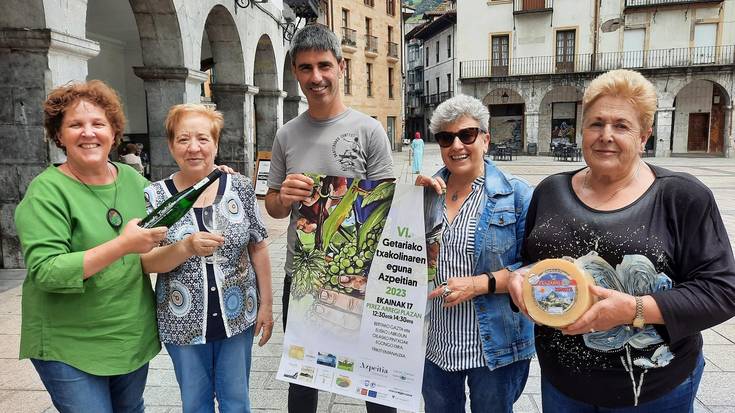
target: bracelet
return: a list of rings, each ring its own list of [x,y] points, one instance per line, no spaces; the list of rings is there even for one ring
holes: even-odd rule
[[[496,291],[497,285],[497,281],[495,277],[492,273],[483,273],[488,279],[487,295],[488,294],[494,294]]]

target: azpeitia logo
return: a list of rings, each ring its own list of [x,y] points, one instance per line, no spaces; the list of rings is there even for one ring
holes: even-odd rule
[[[359,137],[353,133],[346,133],[340,136],[332,143],[332,153],[335,159],[344,171],[351,171],[356,165],[357,160],[360,156],[360,153],[362,149],[359,142]]]
[[[389,373],[387,369],[379,365],[374,365],[363,362],[361,362],[360,367],[361,369],[366,370],[371,373],[374,373],[386,375]]]

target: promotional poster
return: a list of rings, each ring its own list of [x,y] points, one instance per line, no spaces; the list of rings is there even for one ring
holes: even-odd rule
[[[411,185],[401,185],[388,181],[372,181],[310,174],[315,183],[312,196],[299,207],[297,225],[298,239],[293,267],[293,278],[284,347],[277,379],[406,410],[419,411],[425,349],[423,334],[428,285],[435,275],[442,221],[441,198],[433,192]]]

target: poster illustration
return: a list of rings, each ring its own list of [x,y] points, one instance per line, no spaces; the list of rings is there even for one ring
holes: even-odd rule
[[[297,221],[297,241],[287,327],[277,379],[408,410],[419,411],[425,349],[423,326],[429,280],[435,275],[442,221],[441,199],[434,193],[412,185],[399,185],[389,181],[372,181],[320,175],[309,175],[314,181],[313,195],[299,206]]]

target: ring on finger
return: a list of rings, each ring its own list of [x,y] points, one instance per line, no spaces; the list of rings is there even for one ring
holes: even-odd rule
[[[590,328],[590,333],[594,333],[597,331],[593,328]]]
[[[442,296],[445,297],[449,296],[453,291],[453,290],[446,285],[445,286],[444,284],[442,292],[443,290]]]

